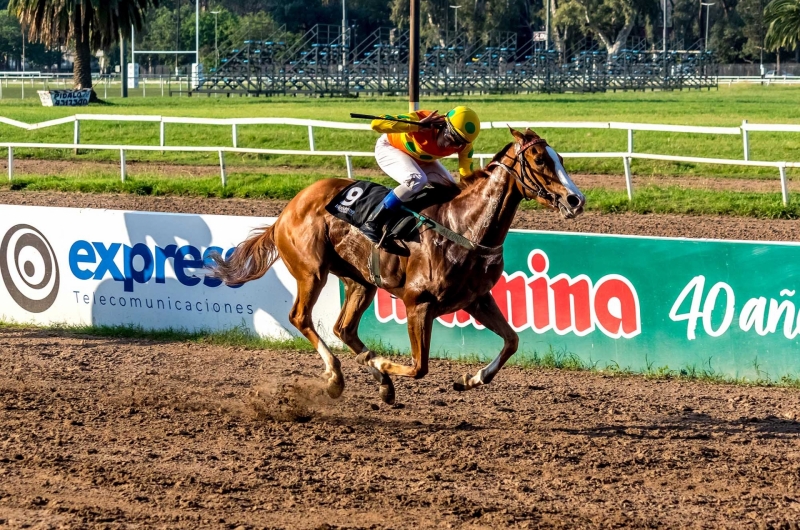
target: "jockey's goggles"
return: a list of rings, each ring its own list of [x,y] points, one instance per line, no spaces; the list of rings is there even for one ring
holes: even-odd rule
[[[445,120],[444,128],[443,132],[447,141],[451,144],[455,146],[464,146],[469,143],[466,139],[462,137],[449,121],[450,120]]]

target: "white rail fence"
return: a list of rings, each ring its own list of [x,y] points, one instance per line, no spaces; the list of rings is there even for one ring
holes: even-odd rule
[[[316,150],[314,138],[314,128],[326,128],[348,130],[372,130],[368,124],[289,118],[203,118],[132,115],[77,114],[72,116],[31,124],[0,116],[0,122],[27,130],[36,130],[68,123],[74,123],[73,143],[32,143],[10,142],[0,143],[0,148],[8,148],[8,178],[13,180],[15,148],[36,149],[111,150],[120,152],[120,169],[122,181],[126,178],[125,152],[133,151],[218,152],[222,186],[226,185],[225,153],[345,157],[348,177],[353,177],[352,158],[357,157],[374,157],[372,152]],[[749,132],[800,133],[800,124],[751,124],[745,120],[740,127],[712,127],[614,122],[555,122],[509,121],[481,122],[481,129],[515,127],[540,129],[557,128],[580,129],[610,129],[627,131],[627,152],[566,152],[560,154],[565,158],[622,158],[629,201],[633,199],[631,160],[635,159],[707,164],[778,168],[783,204],[788,204],[789,197],[786,168],[800,168],[800,162],[751,161],[749,155]],[[640,153],[634,151],[634,131],[721,135],[741,135],[743,139],[743,160]],[[159,146],[88,144],[80,143],[80,121],[150,122],[159,124]],[[244,148],[238,146],[238,129],[239,125],[278,125],[307,127],[309,150]],[[231,128],[231,146],[166,146],[166,123],[226,126]],[[485,159],[491,159],[495,154],[474,154],[483,168]]]
[[[733,83],[757,84],[769,86],[772,85],[792,85],[800,83],[800,76],[787,75],[783,76],[771,76],[767,77],[755,76],[717,76],[718,85],[727,83],[729,87]]]

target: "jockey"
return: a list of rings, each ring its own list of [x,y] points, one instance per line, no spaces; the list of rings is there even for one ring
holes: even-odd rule
[[[421,110],[395,116],[384,115],[384,119],[373,120],[371,125],[373,130],[382,134],[378,140],[375,149],[377,163],[386,174],[399,183],[368,217],[361,230],[370,241],[376,244],[382,239],[383,226],[402,204],[412,199],[429,182],[443,184],[455,183],[453,176],[438,160],[458,152],[459,175],[464,176],[472,175],[473,143],[480,133],[480,122],[476,113],[468,107],[458,106],[442,116],[436,111]],[[421,122],[422,126],[391,121],[390,118]]]

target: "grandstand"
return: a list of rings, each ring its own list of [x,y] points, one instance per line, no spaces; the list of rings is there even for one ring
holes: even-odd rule
[[[699,44],[685,49],[681,43],[674,43],[664,54],[661,47],[641,39],[632,39],[627,47],[611,55],[591,39],[582,39],[568,51],[544,50],[540,43],[529,41],[520,43],[516,33],[497,32],[478,42],[468,40],[464,34],[457,34],[421,53],[420,92],[426,95],[546,92],[603,92],[609,90],[673,90],[710,88],[717,86],[718,64],[712,52],[702,50]],[[359,94],[399,94],[407,92],[409,41],[408,31],[395,28],[381,28],[355,42],[350,28],[343,32],[340,26],[318,24],[299,37],[288,34],[283,27],[268,39],[245,41],[221,60],[219,69],[212,69],[192,92],[203,94],[271,95],[300,94],[323,96],[351,96]]]

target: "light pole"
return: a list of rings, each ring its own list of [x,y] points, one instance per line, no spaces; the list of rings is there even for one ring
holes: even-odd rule
[[[551,10],[551,0],[545,0],[546,4],[546,26],[545,47],[545,51],[549,51],[550,47],[550,24]]]
[[[409,56],[409,79],[408,83],[409,91],[409,111],[413,112],[419,109],[419,46],[420,40],[419,36],[420,24],[420,0],[410,0]]]
[[[455,31],[456,37],[458,34],[458,20],[457,15],[458,11],[457,10],[463,6],[457,5],[450,5],[450,8],[454,9],[455,15]]]
[[[218,15],[222,12],[218,10],[210,12],[215,16],[215,48],[216,60],[215,73],[217,72],[219,65],[218,37]]]
[[[347,87],[347,69],[348,61],[347,32],[346,9],[346,0],[342,0],[342,23],[341,32],[342,30],[341,39],[341,66],[342,78],[345,84],[345,89],[349,95],[349,90]]]
[[[346,34],[347,36],[346,30],[347,26],[346,21],[346,0],[342,0],[342,46],[346,46]]]
[[[667,42],[667,0],[662,0],[663,20],[662,52],[663,52],[665,58],[666,58]]]
[[[200,68],[199,55],[199,45],[200,41],[199,30],[200,3],[200,0],[196,0],[196,29],[195,42],[196,46],[195,61],[197,65],[197,75],[198,77],[197,82],[199,83]]]
[[[708,42],[709,20],[710,6],[716,5],[713,3],[701,2],[701,6],[706,6],[706,17],[704,47],[707,51],[708,47]]]

